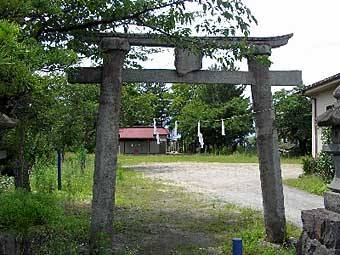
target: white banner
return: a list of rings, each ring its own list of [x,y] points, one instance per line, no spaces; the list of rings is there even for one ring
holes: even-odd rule
[[[225,136],[225,130],[224,121],[222,118],[222,136]]]
[[[154,117],[153,122],[153,134],[156,135],[157,133],[156,119]]]
[[[203,135],[201,132],[200,127],[200,121],[198,121],[197,129],[199,141],[201,148],[205,147],[204,146],[204,142]]]

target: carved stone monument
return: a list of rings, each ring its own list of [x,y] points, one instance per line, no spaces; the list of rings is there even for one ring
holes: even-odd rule
[[[298,250],[297,254],[310,255],[332,255],[340,254],[340,86],[334,91],[333,95],[337,100],[331,108],[317,118],[318,125],[324,127],[331,126],[331,144],[323,145],[323,150],[332,154],[335,170],[335,176],[333,180],[329,185],[329,190],[324,195],[324,199],[325,209],[321,208],[302,211],[303,231],[298,244]]]

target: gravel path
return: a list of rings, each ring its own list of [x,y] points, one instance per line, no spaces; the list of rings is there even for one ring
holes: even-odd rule
[[[257,209],[262,209],[262,200],[258,164],[232,163],[200,163],[183,162],[179,163],[145,163],[130,167],[133,169],[143,171],[146,177],[160,180],[164,182],[171,182],[177,185],[183,186],[188,192],[199,192],[204,194],[210,198],[232,203],[245,207],[249,207]],[[286,217],[288,221],[298,226],[302,226],[301,219],[301,210],[323,207],[323,197],[314,195],[289,187],[284,186]],[[301,165],[282,165],[282,174],[284,179],[291,178],[296,178],[301,172]]]

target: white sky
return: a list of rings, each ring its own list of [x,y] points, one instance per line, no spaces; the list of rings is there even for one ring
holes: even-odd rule
[[[277,70],[302,70],[304,84],[309,85],[322,79],[340,72],[337,62],[340,55],[340,38],[339,19],[340,1],[336,0],[325,0],[321,1],[311,0],[244,0],[244,2],[252,11],[258,22],[258,26],[252,26],[251,31],[251,36],[268,36],[294,33],[293,37],[285,47],[274,49],[271,59],[274,63],[270,69]]]
[[[340,1],[336,0],[325,0],[321,1],[311,0],[244,0],[244,2],[251,10],[258,21],[258,25],[252,25],[250,32],[250,36],[275,36],[294,33],[294,35],[287,45],[277,49],[273,49],[271,59],[273,63],[270,70],[302,70],[303,80],[305,85],[309,85],[320,80],[340,72],[337,63],[340,52],[340,31],[339,27],[340,21],[339,17],[340,5]],[[143,65],[146,68],[174,68],[173,63],[174,59],[171,52],[167,54],[163,53],[159,56],[154,56],[154,60]],[[246,63],[240,63],[241,70],[247,70]],[[204,65],[205,68],[211,64],[206,61]]]

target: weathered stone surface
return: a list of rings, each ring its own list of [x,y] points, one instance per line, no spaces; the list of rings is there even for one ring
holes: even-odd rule
[[[285,225],[286,225],[284,204],[284,200],[279,152],[278,147],[278,137],[275,122],[275,118],[272,107],[272,95],[269,80],[269,67],[264,65],[253,59],[248,59],[248,70],[254,74],[255,84],[251,87],[254,111],[256,112],[255,119],[257,142],[257,148],[259,160],[259,166],[263,201],[264,217],[267,238],[270,242],[281,243],[285,240],[286,232]]]
[[[332,210],[336,212],[340,213],[340,198],[339,200],[340,192],[340,87],[339,85],[332,95],[335,97],[336,101],[326,112],[317,117],[317,124],[320,126],[331,126],[331,144],[325,145],[324,147],[325,151],[330,152],[332,156],[335,169],[335,175],[333,180],[328,187],[332,191],[325,194],[325,206],[328,210]],[[338,193],[339,195],[335,194]]]
[[[312,212],[309,210],[304,210],[301,212],[301,216],[303,225],[303,230],[311,239],[315,239],[315,220],[314,213],[310,213]]]
[[[329,191],[324,193],[324,200],[325,208],[328,210],[333,211],[339,213],[340,213],[340,194],[335,192]],[[339,181],[335,180],[336,183]],[[334,186],[334,183],[333,184]]]
[[[337,99],[336,103],[322,115],[318,116],[317,121],[319,126],[331,126],[331,139],[332,143],[324,146],[325,151],[332,153],[335,169],[335,176],[329,187],[330,190],[324,194],[324,199],[325,209],[317,209],[305,211],[302,212],[303,229],[303,233],[300,239],[300,248],[301,254],[340,254],[340,85],[335,91],[333,95]]]
[[[127,40],[123,38],[103,38],[101,42],[101,48],[105,50],[121,50],[128,51],[130,48],[130,44],[129,46],[128,40]]]
[[[217,45],[218,48],[225,49],[229,49],[232,44],[238,43],[246,41],[247,44],[252,45],[268,45],[272,48],[277,48],[286,45],[293,34],[289,34],[285,35],[272,37],[225,37],[192,37],[188,38],[189,40],[196,41],[202,44],[202,47],[210,45],[213,43]],[[164,47],[173,47],[175,46],[174,42],[170,40],[167,36],[144,34],[133,34],[111,33],[94,33],[89,35],[85,39],[83,36],[84,41],[99,42],[103,38],[117,37],[121,38],[125,38],[129,41],[130,45],[137,46]]]
[[[340,214],[322,208],[310,210],[302,211],[303,231],[298,244],[297,250],[297,254],[319,255],[320,254],[340,254]]]
[[[3,128],[14,128],[17,124],[17,120],[12,119],[7,116],[7,115],[0,113],[0,129]]]
[[[179,48],[175,48],[175,63],[176,71],[179,76],[183,76],[191,72],[200,70],[202,67],[202,63],[203,53],[201,52],[194,53],[186,49]]]
[[[298,243],[296,253],[297,251],[297,255],[340,255],[340,249],[336,249],[330,248],[332,249],[327,248],[325,245],[321,244],[318,240],[314,239],[310,239],[307,233],[304,231],[302,234]]]
[[[104,242],[112,243],[113,239],[113,216],[115,201],[115,190],[117,163],[117,158],[119,142],[119,124],[121,104],[122,72],[122,68],[127,51],[125,50],[127,41],[114,40],[112,41],[110,39],[104,47],[110,47],[115,48],[110,50],[106,49],[103,64],[103,75],[101,84],[96,133],[96,144],[95,165],[93,189],[92,211],[91,224],[90,246],[91,254],[97,254],[99,247]]]
[[[0,233],[0,255],[13,255],[17,254],[16,245],[16,241],[15,237],[12,236],[7,234]]]
[[[136,69],[124,69],[122,75],[123,82],[167,82],[172,83],[217,84],[230,85],[241,84],[250,85],[256,83],[252,74],[253,73],[241,71],[219,71],[201,70],[189,73],[182,77],[178,76],[175,70],[153,69],[138,70]],[[71,83],[101,83],[102,75],[102,67],[84,67],[82,68],[76,68],[68,73],[68,81]],[[296,86],[302,83],[302,76],[301,71],[291,71],[269,71],[269,82],[271,86]]]
[[[257,55],[266,55],[270,56],[271,54],[271,49],[272,49],[270,45],[263,44],[261,45],[257,45],[255,48],[255,52],[253,52]]]

